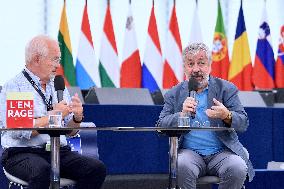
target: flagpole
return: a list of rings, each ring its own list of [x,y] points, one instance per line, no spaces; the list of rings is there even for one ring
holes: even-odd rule
[[[47,0],[44,0],[44,33],[47,34],[48,28],[48,24],[47,26],[48,20],[48,4]]]

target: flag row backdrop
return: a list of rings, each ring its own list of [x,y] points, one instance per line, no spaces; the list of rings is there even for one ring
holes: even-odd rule
[[[100,87],[117,87],[138,88],[142,87],[147,88],[152,92],[158,90],[170,88],[185,79],[183,72],[182,48],[176,12],[175,3],[172,9],[168,29],[165,52],[162,53],[156,21],[153,1],[149,22],[143,62],[140,62],[140,56],[136,38],[135,27],[130,4],[125,29],[125,36],[123,52],[123,58],[121,66],[119,65],[118,54],[114,32],[110,7],[109,2],[106,11],[101,42],[101,49],[98,64],[96,58],[90,27],[87,8],[87,0],[85,5],[82,19],[81,32],[75,68],[73,62],[71,44],[66,13],[66,2],[64,1],[61,17],[58,39],[62,55],[61,66],[58,70],[58,74],[64,75],[67,85],[78,86],[82,89],[88,89],[93,86]],[[253,68],[251,59],[242,5],[240,7],[232,55],[231,63],[229,62],[228,47],[220,3],[218,0],[218,13],[213,40],[212,57],[212,75],[233,82],[240,90],[269,89],[276,87],[284,87],[284,42],[283,38],[284,34],[284,26],[282,27],[280,35],[282,37],[279,44],[278,58],[275,62],[271,41],[270,29],[266,15],[266,8],[264,5],[262,19],[260,23],[259,34],[255,59]],[[193,19],[193,25],[191,29],[189,43],[196,42],[202,42],[202,38],[198,12],[197,3]]]

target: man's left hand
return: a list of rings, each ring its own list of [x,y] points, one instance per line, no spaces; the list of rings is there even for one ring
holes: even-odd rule
[[[219,118],[223,120],[227,117],[230,112],[229,111],[223,104],[214,98],[213,97],[213,101],[214,105],[211,108],[206,110],[206,113],[208,117],[216,119]]]
[[[70,106],[70,111],[73,112],[75,120],[79,120],[78,121],[82,120],[83,116],[83,108],[82,103],[77,93],[73,96],[72,95]]]

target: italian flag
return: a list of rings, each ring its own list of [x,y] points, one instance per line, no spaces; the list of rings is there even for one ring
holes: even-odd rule
[[[101,86],[104,87],[119,87],[119,75],[120,69],[119,71],[118,55],[115,38],[112,21],[109,2],[108,2],[105,19],[103,29],[102,39],[101,42],[101,49],[99,66],[99,70],[101,82]]]
[[[74,67],[72,54],[71,43],[69,33],[68,24],[66,14],[66,3],[64,0],[64,5],[62,11],[61,17],[60,26],[58,37],[59,47],[60,45],[61,57],[61,63],[60,61],[61,66],[57,69],[57,74],[62,75],[64,76],[65,80],[65,85],[68,86],[76,86],[75,67]]]

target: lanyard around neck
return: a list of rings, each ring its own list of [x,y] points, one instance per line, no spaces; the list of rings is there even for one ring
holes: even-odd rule
[[[38,86],[37,86],[35,82],[26,71],[27,70],[23,70],[22,72],[23,74],[26,78],[31,84],[41,97],[42,98],[44,103],[45,103],[47,110],[48,111],[54,110],[53,109],[52,102],[52,98],[51,94],[49,100],[47,100],[45,96]]]

